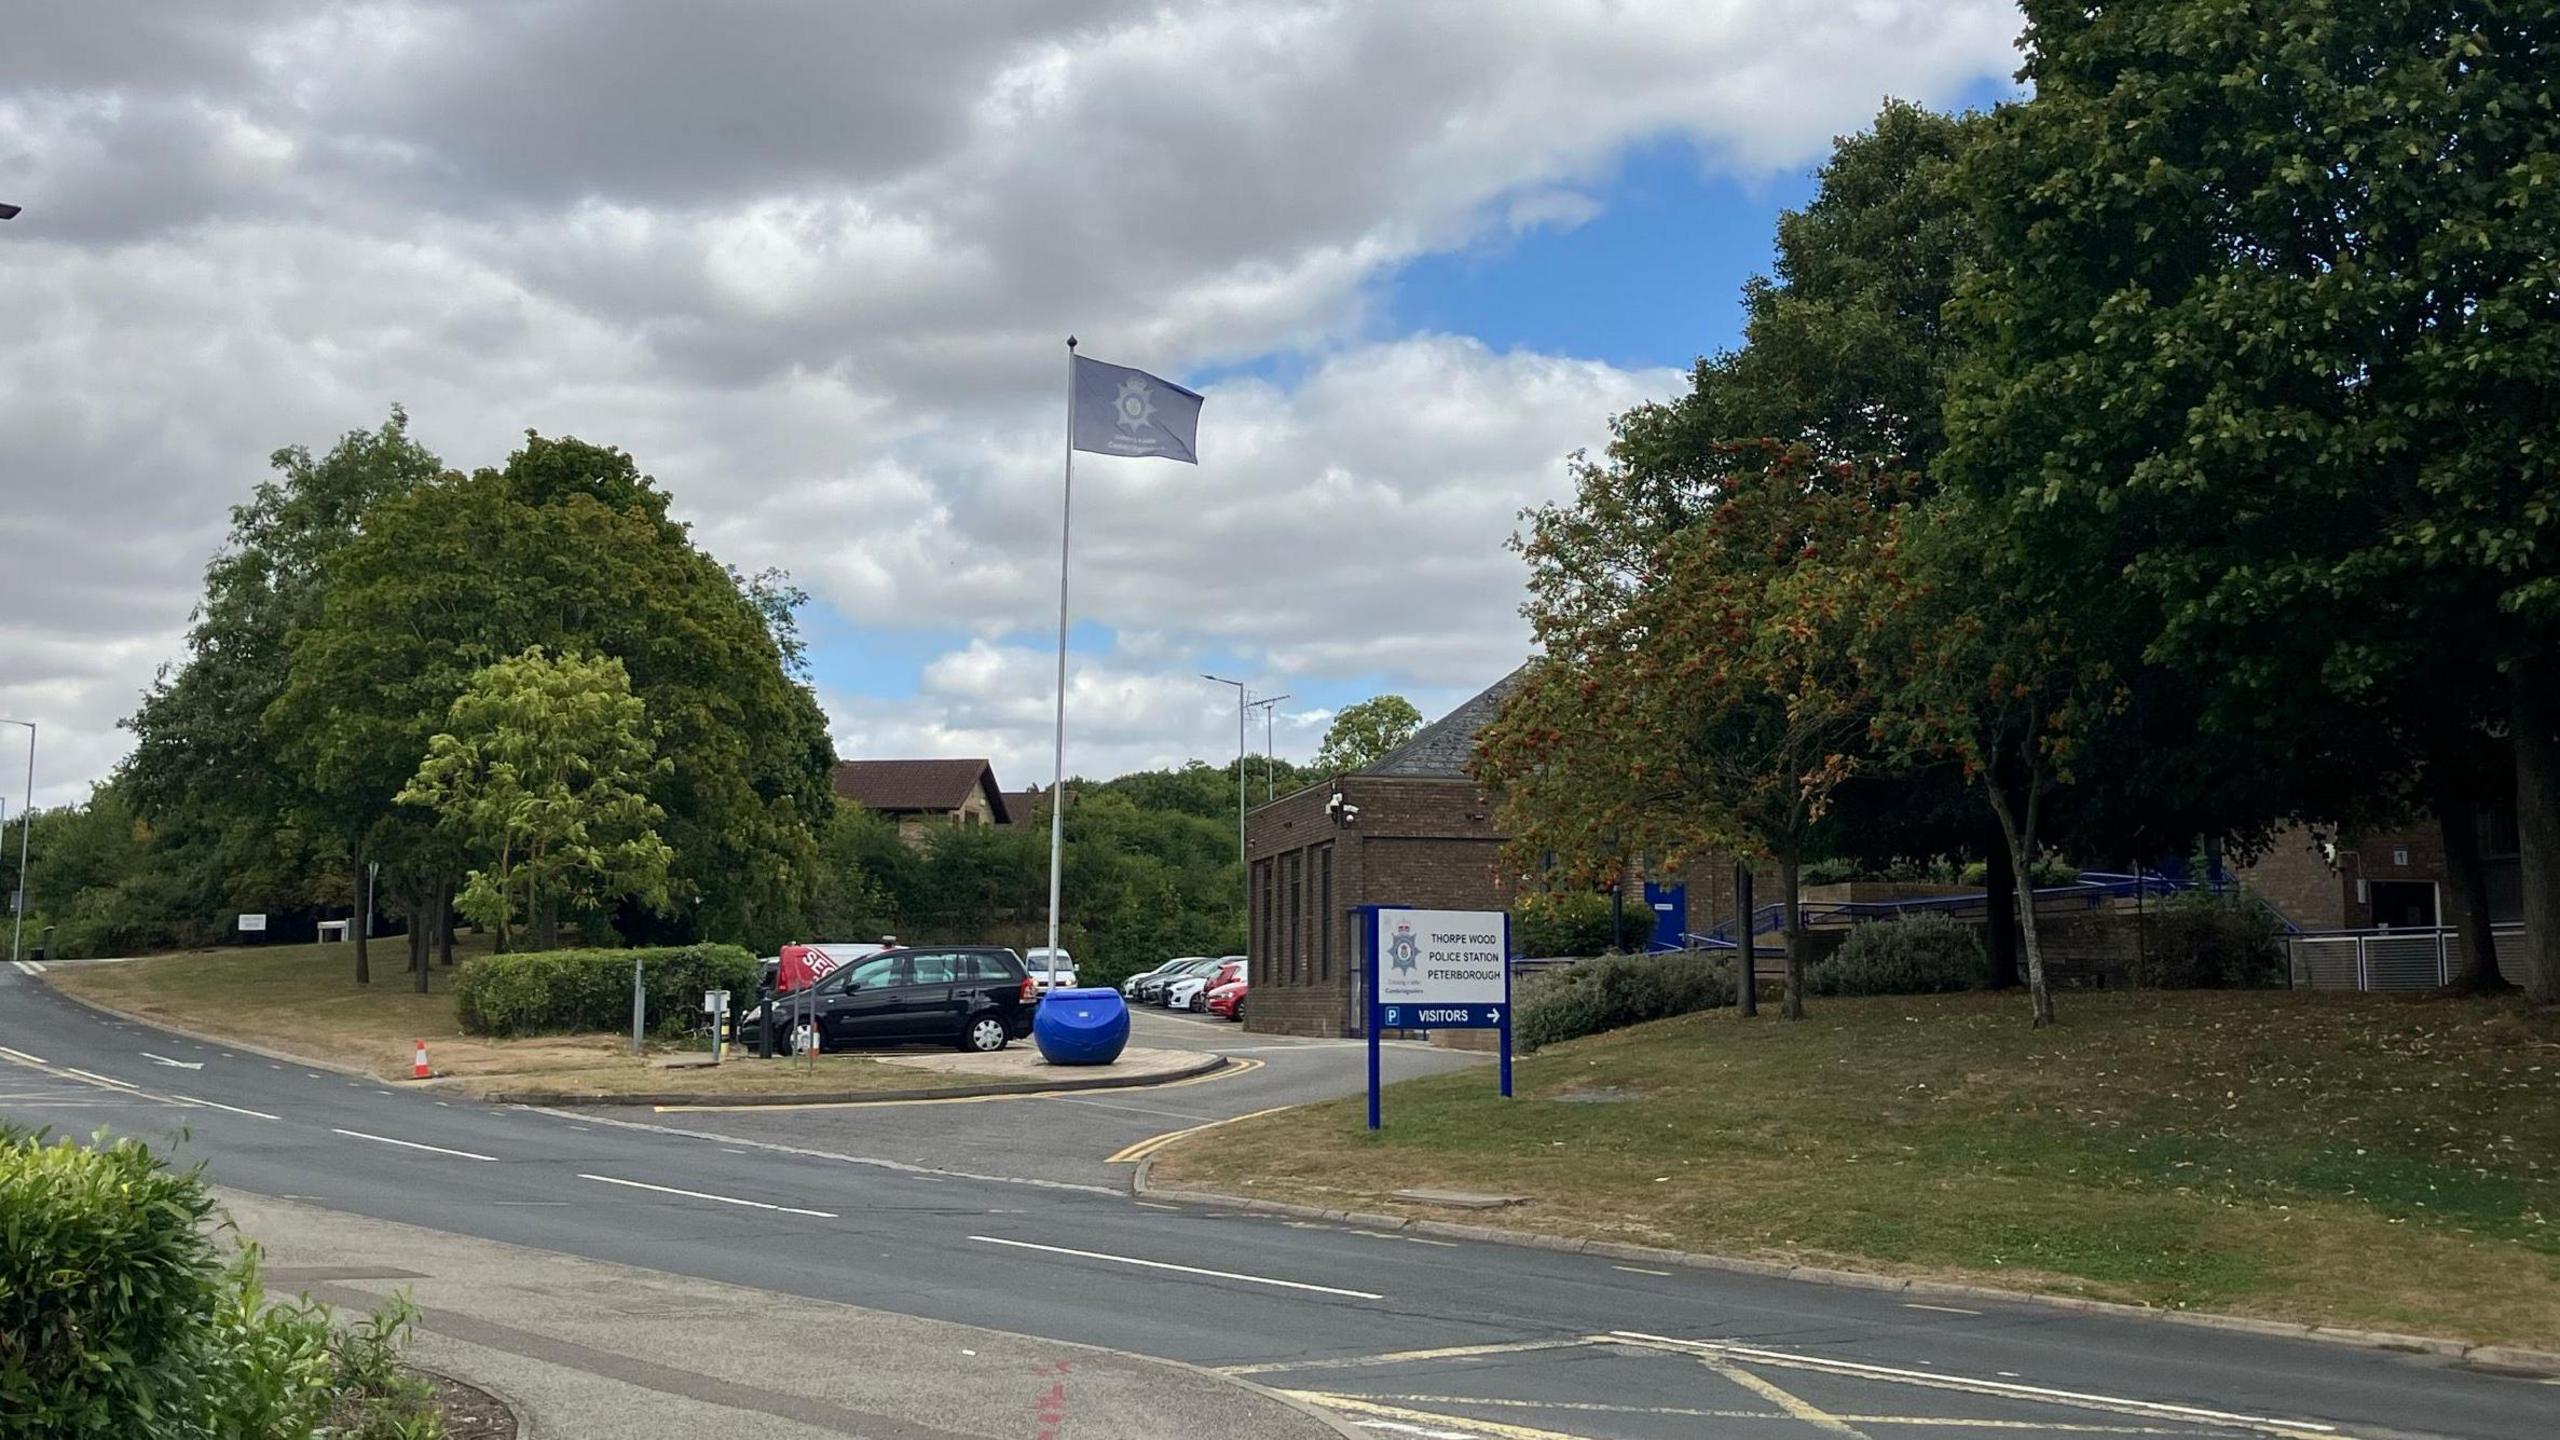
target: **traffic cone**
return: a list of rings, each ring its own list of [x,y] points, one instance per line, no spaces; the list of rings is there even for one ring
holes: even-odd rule
[[[423,1039],[417,1039],[415,1043],[412,1075],[414,1080],[431,1078],[432,1072],[429,1064],[427,1048]]]

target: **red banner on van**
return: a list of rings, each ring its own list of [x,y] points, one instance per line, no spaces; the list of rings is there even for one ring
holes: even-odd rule
[[[805,988],[852,961],[885,948],[878,944],[865,943],[850,945],[795,944],[780,948],[777,982],[779,993],[790,994]]]

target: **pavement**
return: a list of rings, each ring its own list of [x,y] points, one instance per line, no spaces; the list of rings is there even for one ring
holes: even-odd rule
[[[102,1018],[0,968],[0,1116],[81,1133],[103,1126],[166,1146],[227,1187],[351,1216],[751,1291],[790,1315],[812,1301],[1201,1366],[1289,1393],[1367,1434],[1446,1440],[1835,1440],[1919,1432],[1977,1440],[2119,1435],[2346,1440],[2548,1440],[2560,1431],[2560,1385],[2466,1368],[2456,1361],[1969,1297],[1960,1300],[1643,1263],[1132,1197],[1120,1153],[1228,1114],[1358,1089],[1365,1063],[1358,1045],[1272,1042],[1203,1022],[1195,1039],[1262,1068],[1131,1095],[683,1117],[501,1107],[404,1091]],[[630,1345],[624,1359],[735,1381],[741,1366],[687,1327]],[[973,1403],[957,1375],[899,1423],[935,1426]],[[664,1395],[628,1412],[633,1435],[692,1432]],[[805,1365],[835,1365],[836,1340],[774,1327]],[[1390,1071],[1482,1062],[1441,1052],[1389,1047]],[[1145,1013],[1146,1044],[1176,1044],[1189,1018]],[[536,1301],[584,1294],[564,1277],[533,1280]],[[850,1410],[907,1401],[847,1393],[826,1400]],[[614,1353],[610,1326],[563,1341]],[[1068,1421],[1055,1434],[1117,1434]]]
[[[1016,1440],[1041,1435],[1173,1440],[1232,1435],[1240,1440],[1339,1440],[1345,1429],[1306,1407],[1236,1378],[1148,1358],[606,1264],[225,1190],[217,1194],[239,1234],[263,1248],[272,1293],[305,1293],[346,1310],[370,1310],[402,1292],[421,1308],[409,1353],[418,1364],[489,1388],[515,1408],[525,1440],[630,1440],[669,1435],[748,1434],[785,1440],[943,1440]]]

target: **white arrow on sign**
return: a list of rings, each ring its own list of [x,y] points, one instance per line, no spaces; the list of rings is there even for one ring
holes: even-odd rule
[[[159,1065],[190,1070],[201,1070],[205,1062],[185,1062],[158,1055],[151,1052],[139,1052],[147,1059]]]
[[[1489,1007],[1487,1011],[1487,1019],[1498,1022],[1500,1018],[1500,1012],[1498,1007]]]

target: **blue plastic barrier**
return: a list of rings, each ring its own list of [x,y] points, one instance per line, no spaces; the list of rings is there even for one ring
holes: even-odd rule
[[[1077,988],[1047,991],[1036,1009],[1033,1028],[1034,1038],[1044,1058],[1056,1065],[1108,1065],[1117,1059],[1125,1047],[1130,1031],[1130,1016],[1124,999],[1115,988]]]

